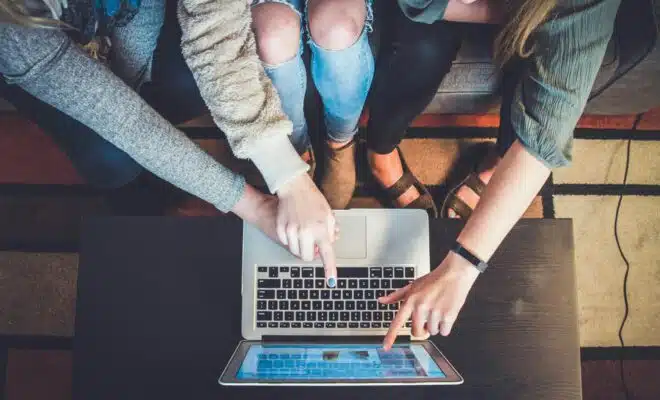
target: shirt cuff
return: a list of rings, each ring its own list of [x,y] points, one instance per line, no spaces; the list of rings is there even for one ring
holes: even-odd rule
[[[251,153],[250,160],[254,163],[261,173],[271,193],[275,194],[284,185],[309,170],[309,165],[303,161],[291,143],[288,136],[281,135],[265,141]]]

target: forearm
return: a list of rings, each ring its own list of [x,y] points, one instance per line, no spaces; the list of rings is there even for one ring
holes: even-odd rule
[[[497,167],[484,192],[476,208],[457,239],[461,244],[483,260],[489,260],[514,225],[522,216],[540,190],[550,174],[550,169],[528,152],[520,142],[516,141],[507,152]]]
[[[307,166],[296,153],[288,138],[293,126],[282,110],[278,95],[264,71],[256,51],[256,43],[251,27],[251,12],[246,0],[179,0],[178,17],[183,33],[181,45],[184,58],[190,68],[215,122],[225,133],[236,157],[251,159],[259,169],[272,192],[276,192],[281,186],[307,170]]]
[[[0,55],[1,72],[9,82],[17,84],[37,98],[86,125],[107,140],[124,151],[144,167],[165,180],[209,202],[223,211],[229,210],[240,198],[244,189],[244,180],[219,164],[181,132],[166,121],[144,102],[139,96],[106,68],[86,56],[68,41],[60,31],[20,28],[9,28],[5,26],[0,31],[0,43],[6,51]]]

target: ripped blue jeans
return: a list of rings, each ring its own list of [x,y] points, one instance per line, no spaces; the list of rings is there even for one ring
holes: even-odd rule
[[[303,47],[306,41],[311,51],[311,76],[323,102],[326,131],[329,139],[338,142],[349,142],[357,132],[359,119],[370,88],[374,73],[374,58],[369,42],[372,19],[372,0],[366,0],[367,15],[363,30],[357,41],[347,48],[339,50],[327,50],[316,44],[309,33],[306,10],[307,0],[255,0],[252,5],[273,2],[289,5],[301,18],[301,39],[298,51],[294,58],[277,65],[264,64],[265,71],[273,83],[279,94],[283,109],[293,124],[292,143],[300,155],[310,147],[307,122],[304,113],[304,104],[307,82],[306,68],[302,58]]]

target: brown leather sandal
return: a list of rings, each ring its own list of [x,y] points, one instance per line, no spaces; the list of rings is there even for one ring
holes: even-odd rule
[[[460,198],[457,195],[458,190],[465,185],[473,191],[480,198],[487,185],[480,179],[477,171],[473,171],[468,176],[449,192],[445,199],[441,210],[444,217],[449,217],[448,212],[449,210],[453,210],[461,219],[466,220],[471,216],[473,209]]]
[[[415,209],[425,209],[431,218],[438,218],[438,211],[434,201],[427,188],[413,175],[408,166],[399,147],[397,145],[396,149],[398,153],[401,164],[402,164],[403,174],[392,186],[382,189],[388,202],[393,205],[396,205],[396,200],[403,194],[412,187],[415,187],[420,193],[419,197],[404,207],[404,208]]]

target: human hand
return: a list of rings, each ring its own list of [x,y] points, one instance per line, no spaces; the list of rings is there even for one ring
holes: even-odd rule
[[[336,222],[331,209],[326,200],[308,175],[304,174],[299,176],[279,189],[277,195],[279,199],[276,228],[278,239],[295,255],[306,261],[313,261],[317,249],[325,268],[325,277],[329,287],[335,287],[337,274],[335,255],[332,245],[336,238]]]
[[[398,312],[392,323],[383,343],[384,350],[390,350],[396,338],[398,330],[412,317],[412,334],[417,337],[421,337],[427,334],[435,335],[439,333],[445,337],[449,334],[471,288],[480,273],[474,266],[457,254],[450,251],[443,261],[435,270],[387,296],[378,299],[380,303],[389,304],[402,301]]]

